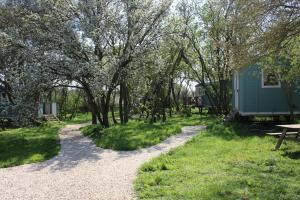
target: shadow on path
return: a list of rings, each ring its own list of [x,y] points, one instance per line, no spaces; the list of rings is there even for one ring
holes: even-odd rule
[[[82,136],[79,130],[83,125],[67,125],[65,128],[61,129],[60,134],[61,151],[60,151],[59,155],[47,161],[40,163],[31,165],[28,169],[29,172],[40,171],[47,168],[51,172],[64,171],[68,171],[74,168],[78,165],[87,162],[91,163],[96,162],[102,159],[102,153],[115,153],[111,156],[116,160],[122,159],[128,157],[132,157],[143,154],[152,154],[164,152],[176,146],[172,146],[172,141],[173,143],[175,139],[183,142],[195,135],[198,132],[205,128],[204,126],[188,126],[183,128],[181,133],[170,137],[164,141],[156,145],[146,148],[130,151],[116,151],[112,150],[102,149],[96,146],[91,139],[86,137]]]
[[[93,142],[89,139],[81,135],[79,128],[82,127],[78,125],[74,128],[68,128],[68,126],[75,126],[73,125],[69,125],[60,131],[60,137],[61,149],[59,155],[51,159],[44,162],[32,165],[27,171],[38,171],[48,167],[51,172],[60,171],[66,171],[71,169],[77,166],[78,164],[86,162],[95,162],[101,158],[101,154],[103,150],[95,146]]]

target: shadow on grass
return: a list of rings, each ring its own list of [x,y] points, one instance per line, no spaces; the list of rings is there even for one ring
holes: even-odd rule
[[[241,123],[233,122],[225,125],[223,124],[219,121],[215,121],[215,123],[211,123],[207,128],[208,132],[207,136],[219,137],[225,140],[235,140],[242,139],[250,137],[271,137],[265,134],[267,133],[274,132],[278,132],[283,131],[278,127],[276,127],[274,123],[266,122],[267,123],[261,122],[257,123],[255,122]]]
[[[190,139],[196,134],[205,129],[205,126],[194,126],[190,127],[186,127],[182,128],[182,133],[173,135],[170,137],[166,138],[155,145],[139,149],[128,151],[127,150],[117,151],[118,155],[116,158],[116,159],[120,159],[126,157],[130,157],[136,155],[149,154],[158,153],[157,155],[159,155],[159,153],[166,151],[166,150],[170,149],[170,145],[175,142],[174,141],[180,142],[181,141],[186,141],[189,139]]]
[[[288,157],[291,159],[297,160],[300,159],[300,151],[295,151],[291,152],[287,151],[283,154],[283,156]]]
[[[180,133],[183,126],[203,125],[207,125],[212,121],[213,117],[209,116],[197,116],[189,117],[184,118],[184,117],[175,116],[171,118],[168,118],[166,122],[159,122],[151,124],[149,122],[145,121],[132,120],[128,123],[124,125],[115,125],[109,128],[100,131],[100,133],[95,134],[95,130],[97,130],[95,125],[91,125],[85,128],[81,129],[83,134],[92,138],[98,147],[107,149],[111,149],[121,151],[130,151],[150,146],[157,144],[171,136]]]
[[[162,123],[157,123],[151,124],[146,122],[140,121],[132,121],[125,125],[117,125],[104,130],[100,137],[92,137],[95,142],[98,146],[106,149],[110,149],[126,151],[134,150],[154,145],[159,143],[169,137],[173,135],[177,134],[181,132],[181,128],[186,125],[192,125],[196,124],[195,119],[189,118],[184,122],[180,121],[180,119],[172,118],[166,122]],[[202,122],[197,118],[197,125]],[[188,122],[189,119],[193,119],[193,122]]]
[[[58,124],[45,124],[39,127],[21,128],[8,130],[0,133],[0,153],[1,151],[0,160],[0,168],[4,168],[23,164],[30,163],[38,162],[49,159],[54,156],[58,154],[60,147],[58,135],[58,131],[61,126]]]

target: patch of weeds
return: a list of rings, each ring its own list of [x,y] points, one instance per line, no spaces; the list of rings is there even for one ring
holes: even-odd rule
[[[276,160],[275,158],[270,158],[266,160],[265,161],[265,165],[268,166],[275,166],[277,161]]]
[[[103,132],[102,131],[103,129],[101,125],[90,125],[80,128],[81,131],[84,136],[86,136],[90,137],[94,139],[101,138]]]

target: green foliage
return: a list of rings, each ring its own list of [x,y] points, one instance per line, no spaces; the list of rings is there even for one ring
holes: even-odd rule
[[[192,111],[191,107],[187,106],[183,106],[182,110],[181,108],[181,113],[180,114],[184,117],[191,117],[192,115]]]
[[[30,163],[38,162],[43,161],[49,159],[58,154],[60,149],[60,145],[58,135],[58,130],[62,127],[63,123],[45,123],[38,127],[31,127],[25,128],[11,129],[4,131],[0,132],[0,168],[7,167]]]
[[[59,116],[58,116],[60,120],[70,120],[76,116],[76,114],[77,114],[83,111],[88,111],[88,109],[86,105],[85,106],[84,96],[82,91],[78,89],[69,90],[68,88],[64,88],[56,90],[56,98],[57,102],[59,105]]]
[[[103,129],[101,125],[97,124],[98,125],[90,125],[83,127],[80,129],[83,135],[86,136],[91,137],[95,139],[100,139],[102,135],[103,132],[102,131]]]
[[[135,188],[140,199],[180,199],[184,200],[201,199],[284,199],[295,200],[300,198],[300,193],[299,189],[300,181],[300,148],[298,144],[290,140],[286,140],[280,151],[271,151],[276,143],[277,139],[273,137],[250,133],[245,125],[239,125],[235,124],[228,126],[221,125],[218,120],[213,119],[209,119],[204,123],[209,123],[207,130],[182,147],[180,147],[145,164],[140,168],[138,177],[135,182]]]
[[[129,121],[129,123],[124,125],[116,125],[106,129],[101,130],[100,126],[96,125],[90,125],[81,129],[83,134],[92,138],[98,147],[107,149],[122,150],[133,150],[150,146],[157,144],[174,134],[180,133],[183,126],[190,125],[195,125],[200,123],[200,116],[195,116],[190,118],[186,118],[178,117],[170,118],[164,123],[159,123],[161,122],[150,124],[148,122],[138,121]]]

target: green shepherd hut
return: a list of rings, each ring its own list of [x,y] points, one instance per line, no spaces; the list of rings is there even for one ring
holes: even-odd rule
[[[235,73],[233,79],[233,97],[232,101],[233,109],[241,116],[271,116],[290,115],[290,104],[287,102],[292,102],[292,107],[295,114],[300,114],[300,90],[296,88],[293,89],[291,101],[289,101],[285,86],[280,80],[279,76],[274,73],[267,72],[258,65],[251,65],[251,66],[243,68]]]

